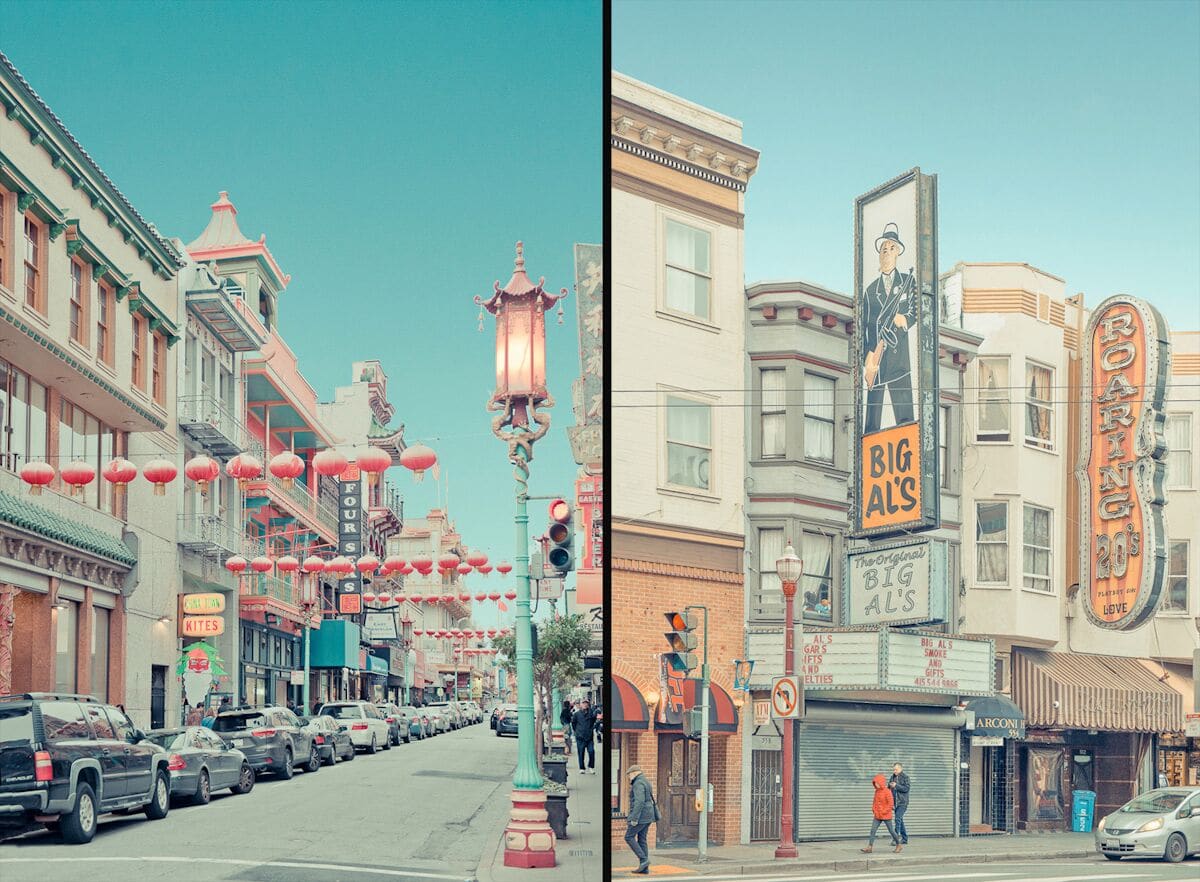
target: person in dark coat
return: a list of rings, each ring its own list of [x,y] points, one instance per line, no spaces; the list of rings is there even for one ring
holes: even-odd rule
[[[583,699],[579,704],[578,708],[572,716],[571,723],[572,732],[576,742],[581,773],[594,773],[595,758],[594,743],[595,716],[587,699]],[[588,759],[588,765],[585,769],[585,754]]]
[[[903,819],[908,806],[910,786],[910,779],[904,771],[902,763],[896,763],[893,768],[893,773],[888,783],[893,795],[896,833],[902,845],[908,845],[908,833]]]
[[[639,765],[632,765],[627,772],[630,782],[630,805],[627,820],[627,830],[624,839],[639,860],[639,867],[632,872],[639,874],[648,874],[649,868],[647,833],[650,824],[659,821],[661,816],[654,799],[652,788]]]

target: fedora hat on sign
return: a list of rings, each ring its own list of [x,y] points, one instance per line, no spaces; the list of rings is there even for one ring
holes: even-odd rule
[[[883,241],[892,241],[899,245],[901,255],[906,248],[899,238],[897,224],[890,222],[885,225],[883,233],[875,241],[875,247],[878,254],[880,250]]]

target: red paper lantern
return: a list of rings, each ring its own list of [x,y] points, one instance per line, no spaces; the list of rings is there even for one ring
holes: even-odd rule
[[[504,561],[496,565],[496,570],[503,575],[507,575],[513,568],[511,563]]]
[[[479,593],[474,595],[474,599],[481,602],[487,600],[487,593]]]
[[[478,568],[488,563],[488,557],[486,554],[479,551],[475,551],[467,553],[466,562],[472,567]]]
[[[438,561],[439,568],[444,569],[451,569],[457,567],[460,562],[460,560],[458,556],[452,553],[446,553],[441,556]]]
[[[413,629],[412,633],[415,636],[421,636],[426,632],[422,629]]]
[[[346,457],[333,448],[328,448],[317,453],[312,460],[312,466],[318,474],[329,477],[339,477],[344,473],[348,465],[348,461]]]
[[[269,557],[263,556],[256,556],[250,563],[251,569],[258,573],[268,573],[273,567],[273,562]]]
[[[295,573],[300,567],[300,563],[298,559],[291,555],[286,555],[277,559],[276,564],[276,569],[281,572],[286,573]]]
[[[425,470],[434,466],[437,461],[436,453],[431,449],[421,444],[417,444],[406,448],[400,455],[400,465],[413,471],[415,481],[421,482]]]
[[[383,562],[383,571],[386,573],[397,571],[402,571],[406,564],[404,559],[395,555],[388,555]]]
[[[165,496],[165,485],[174,480],[178,473],[176,466],[169,461],[158,459],[150,462],[143,469],[143,476],[154,485],[154,496]]]
[[[362,595],[365,602],[372,602],[376,599],[376,595],[370,590],[365,590]]]
[[[237,479],[239,487],[244,491],[249,483],[262,475],[263,469],[262,463],[254,454],[242,453],[233,457],[226,465],[226,474]]]
[[[431,567],[433,562],[430,556],[422,554],[411,559],[411,565],[418,570],[425,570]]]
[[[249,564],[243,556],[235,555],[226,560],[225,564],[225,568],[232,573],[239,576],[243,574]]]
[[[196,483],[201,495],[207,495],[209,483],[220,476],[220,467],[216,461],[205,455],[201,454],[189,460],[185,465],[184,469],[185,475]]]
[[[471,599],[471,595],[467,593],[463,593],[458,596],[458,599],[465,604],[465,603],[469,603]]]
[[[408,600],[416,604],[418,604],[424,601],[424,595],[418,594],[413,594],[408,596]]]
[[[488,637],[495,637],[497,633],[497,629],[487,629],[486,633]]]
[[[471,573],[473,568],[470,564],[466,563],[460,563],[456,569],[459,574],[464,575]]]
[[[448,594],[441,596],[441,602],[446,603],[451,603],[455,601],[455,596]]]
[[[89,484],[95,479],[96,473],[95,467],[86,462],[74,461],[63,467],[60,473],[63,481],[71,486],[70,495],[75,496],[81,494],[85,485]]]
[[[511,590],[504,593],[504,598],[508,600],[512,600],[516,599],[517,595],[516,591]]]
[[[477,568],[478,572],[486,576],[493,570],[493,566],[485,563]]]
[[[113,485],[114,494],[123,492],[126,486],[136,477],[137,469],[132,463],[125,459],[118,457],[113,459],[103,468],[101,473],[102,477]]]
[[[353,571],[354,566],[350,559],[344,556],[339,555],[327,562],[325,567],[326,571],[339,575],[348,575]]]
[[[374,573],[380,567],[380,561],[374,554],[368,554],[359,558],[356,565],[359,572],[365,575]]]
[[[358,454],[356,458],[356,465],[368,475],[368,482],[373,485],[378,479],[380,474],[392,465],[392,458],[388,452],[377,447],[369,447],[364,451]]]
[[[269,464],[269,469],[274,476],[280,480],[284,490],[292,487],[295,479],[302,475],[305,467],[304,462],[299,456],[290,451],[284,451],[273,457]]]
[[[499,601],[502,595],[498,592],[492,592],[487,595],[489,600],[495,601]]]
[[[413,573],[414,569],[411,564],[405,563],[399,568],[398,572],[402,575],[409,575]]]
[[[313,574],[322,572],[326,567],[326,562],[320,557],[313,555],[305,559],[302,566],[305,573]]]

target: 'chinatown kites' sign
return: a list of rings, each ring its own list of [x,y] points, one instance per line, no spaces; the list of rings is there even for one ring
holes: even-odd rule
[[[938,330],[936,296],[937,267],[936,178],[914,169],[858,198],[855,203],[855,331],[851,357],[855,395],[854,493],[850,529],[855,536],[880,536],[935,528],[939,525],[938,452]]]
[[[1076,471],[1080,494],[1080,583],[1086,590],[1084,607],[1090,622],[1103,629],[1124,630],[1142,625],[1157,609],[1164,582],[1166,559],[1163,510],[1166,449],[1163,406],[1166,380],[1170,370],[1170,347],[1167,326],[1155,308],[1139,299],[1118,295],[1101,302],[1090,319],[1084,339],[1080,456]]]

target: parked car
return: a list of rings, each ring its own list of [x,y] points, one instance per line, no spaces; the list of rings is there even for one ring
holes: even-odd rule
[[[353,742],[347,731],[343,728],[330,716],[318,715],[311,717],[301,717],[300,721],[306,729],[312,733],[322,764],[333,765],[339,760],[354,760],[356,753]]]
[[[429,715],[435,734],[452,731],[452,717],[447,707],[428,705],[424,708]]]
[[[146,740],[159,745],[168,752],[171,777],[171,797],[188,798],[193,804],[208,804],[212,791],[228,788],[235,794],[249,793],[255,783],[255,773],[242,751],[231,747],[218,735],[201,725],[187,727],[152,730],[146,734]]]
[[[398,746],[401,742],[408,743],[411,739],[411,735],[398,705],[391,702],[382,702],[375,705],[383,716],[389,727],[389,744]]]
[[[473,725],[482,721],[482,712],[474,702],[470,701],[461,701],[458,705],[469,725]]]
[[[95,835],[99,815],[116,811],[143,811],[150,820],[160,820],[169,813],[171,780],[168,754],[161,746],[148,742],[120,708],[102,703],[92,696],[69,693],[25,693],[0,697],[0,824],[25,826],[37,819],[72,845],[90,842]]]
[[[421,740],[425,738],[428,734],[426,724],[417,708],[410,706],[398,707],[398,712],[403,722],[407,727],[408,733],[408,740],[416,739]]]
[[[372,754],[376,754],[381,745],[384,750],[390,750],[390,728],[383,716],[372,703],[364,701],[327,702],[319,708],[318,714],[329,716],[345,727],[355,747],[365,749]]]
[[[436,710],[444,712],[448,715],[450,724],[449,729],[454,730],[462,728],[466,723],[461,711],[455,702],[449,701],[431,703],[429,706],[431,710]]]
[[[1139,795],[1099,821],[1094,834],[1097,849],[1105,858],[1116,861],[1126,856],[1160,857],[1170,862],[1180,862],[1190,854],[1200,853],[1200,787],[1174,787],[1154,789]]]
[[[516,704],[504,704],[499,706],[497,715],[495,731],[498,737],[505,735],[517,735],[518,731],[518,716]]]
[[[244,707],[219,713],[214,720],[213,731],[233,747],[241,750],[256,773],[268,771],[285,780],[292,778],[297,767],[310,772],[318,771],[321,765],[313,734],[303,728],[298,717],[286,707],[272,706],[261,708]]]

